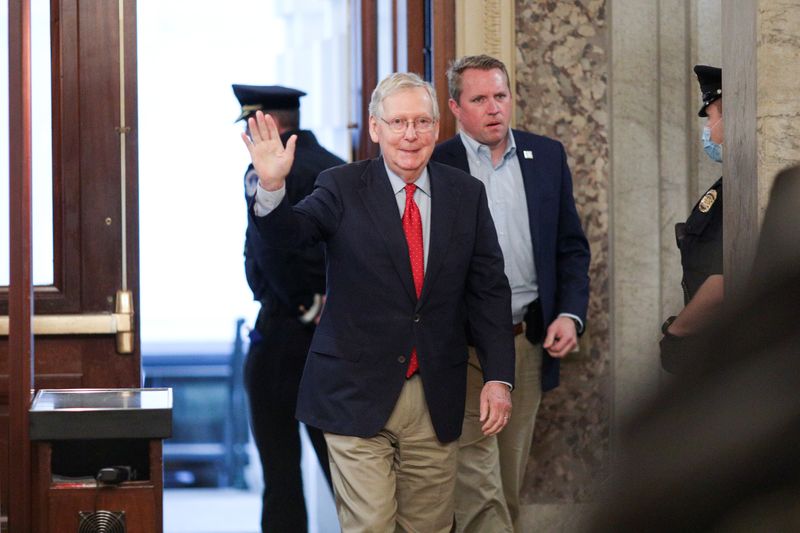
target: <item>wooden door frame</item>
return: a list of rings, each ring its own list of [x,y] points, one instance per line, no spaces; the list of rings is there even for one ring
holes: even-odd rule
[[[448,65],[455,57],[455,0],[392,0],[392,32],[394,71],[417,72],[435,86],[440,113],[440,127],[439,140],[447,139],[455,134],[456,124],[447,104],[449,98],[445,73]],[[368,107],[369,96],[378,82],[378,24],[376,2],[367,0],[354,0],[351,5],[351,27],[355,29],[351,39],[354,59],[351,121],[353,154],[354,160],[376,157],[379,148],[370,140],[368,132]]]
[[[0,407],[0,509],[14,513],[9,517],[14,531],[30,531],[30,448],[27,413],[32,388],[71,388],[138,387],[141,383],[141,360],[138,334],[131,354],[118,354],[115,335],[83,335],[31,336],[31,314],[90,314],[115,312],[115,292],[122,287],[122,223],[126,228],[127,287],[133,292],[134,311],[139,308],[138,183],[138,152],[136,32],[136,0],[123,0],[125,125],[129,130],[122,136],[120,109],[120,2],[104,0],[51,0],[51,54],[53,153],[54,284],[46,287],[31,287],[30,200],[31,141],[30,58],[30,0],[9,2],[9,94],[12,286],[0,290],[0,315],[10,314],[9,338],[0,337],[0,406],[8,406],[8,413]],[[125,143],[125,215],[123,221],[121,136]],[[134,314],[134,332],[139,330],[138,314]]]
[[[30,393],[33,383],[33,339],[31,329],[31,318],[33,309],[31,243],[32,220],[31,214],[31,138],[30,41],[30,0],[9,3],[8,20],[9,48],[9,150],[10,280],[8,308],[10,323],[8,346],[8,364],[10,377],[8,384],[8,474],[4,482],[14,479],[14,490],[10,492],[8,509],[9,529],[15,531],[31,531],[31,450],[29,438],[28,410],[30,403]]]

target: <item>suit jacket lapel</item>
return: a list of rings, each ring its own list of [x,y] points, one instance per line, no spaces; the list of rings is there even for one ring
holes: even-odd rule
[[[437,160],[440,162],[460,169],[467,173],[470,173],[469,165],[467,157],[466,149],[459,135],[456,135],[455,137],[445,143],[439,159]]]
[[[373,222],[373,226],[382,236],[401,282],[412,301],[417,301],[412,275],[407,243],[404,234],[395,196],[385,169],[383,159],[379,157],[374,159],[362,176],[362,186],[359,190],[363,203]]]
[[[419,305],[424,302],[432,287],[444,261],[451,238],[460,200],[460,191],[451,178],[439,167],[428,165],[431,191],[431,219],[429,254],[425,272],[424,283]]]
[[[540,200],[540,196],[537,192],[538,181],[538,173],[536,167],[536,159],[537,155],[532,146],[528,146],[521,137],[512,130],[517,148],[517,156],[522,174],[528,211],[529,225],[531,234],[534,257],[537,255],[537,245],[540,241],[539,231],[541,226],[538,222],[538,217],[541,210],[539,204]],[[534,156],[530,159],[524,157],[525,151],[529,151]]]
[[[538,182],[537,162],[535,150],[531,145],[527,144],[522,137],[512,130],[517,148],[517,155],[523,179],[529,218],[529,225],[531,234],[534,257],[536,257],[537,245],[540,241],[540,225],[538,218],[541,211],[540,203],[540,196],[537,192]],[[470,172],[466,149],[460,136],[456,136],[444,144],[439,161],[461,169],[470,174]],[[533,158],[528,160],[523,156],[526,150],[532,152]]]

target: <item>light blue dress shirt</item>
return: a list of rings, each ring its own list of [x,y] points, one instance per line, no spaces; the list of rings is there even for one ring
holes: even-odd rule
[[[523,321],[527,306],[538,298],[538,287],[529,222],[528,209],[521,169],[516,154],[516,145],[513,136],[509,130],[507,148],[498,164],[493,164],[489,147],[477,142],[462,131],[460,135],[466,150],[470,173],[485,185],[489,206],[497,232],[498,240],[504,256],[505,270],[512,291],[512,313],[514,324]]]
[[[424,262],[426,272],[429,253],[430,221],[431,204],[430,183],[428,172],[426,167],[414,183],[417,187],[414,194],[414,200],[418,207],[420,214],[423,232]],[[391,171],[384,161],[384,163],[398,207],[400,217],[403,218],[406,202],[406,195],[405,190],[406,182],[401,178]]]
[[[484,184],[499,243],[504,256],[505,270],[512,292],[512,316],[515,324],[523,321],[528,305],[538,298],[538,287],[529,222],[526,194],[513,133],[509,130],[507,148],[498,164],[493,163],[489,147],[478,142],[462,131],[459,133],[466,150],[470,173]],[[570,313],[560,313],[559,316],[567,316],[576,320],[581,324],[579,330],[583,327],[581,319]]]

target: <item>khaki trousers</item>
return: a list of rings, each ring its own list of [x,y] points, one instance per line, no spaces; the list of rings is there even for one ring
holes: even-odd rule
[[[325,433],[329,454],[338,517],[343,533],[393,533],[398,532],[447,533],[451,530],[453,517],[453,495],[456,473],[457,442],[442,444],[437,440],[429,415],[421,380],[418,374],[406,381],[396,405],[384,429],[374,437],[364,438]]]
[[[479,418],[479,397],[484,384],[481,368],[474,348],[470,348],[466,407],[462,435],[459,441],[458,466],[455,501],[456,530],[460,533],[508,532],[521,531],[518,524],[520,504],[519,497],[532,442],[535,420],[541,398],[541,382],[542,346],[530,344],[523,333],[515,337],[516,362],[515,387],[511,394],[512,400],[512,414],[506,427],[496,436],[487,437],[483,435]]]

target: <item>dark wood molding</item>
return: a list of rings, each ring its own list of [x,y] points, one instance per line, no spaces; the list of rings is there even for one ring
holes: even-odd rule
[[[456,134],[456,121],[448,107],[449,94],[446,73],[449,64],[455,57],[455,0],[433,0],[433,13],[431,26],[432,34],[432,50],[433,66],[432,71],[433,75],[431,80],[437,92],[437,97],[441,115],[440,122],[439,140],[446,140]]]
[[[379,152],[378,146],[371,141],[369,134],[369,113],[368,108],[371,94],[378,82],[378,15],[376,2],[368,0],[354,0],[350,5],[351,28],[356,28],[351,37],[351,107],[350,121],[352,160],[356,161],[376,157]],[[393,4],[393,19],[396,18],[397,0]],[[393,53],[396,57],[397,51],[396,46]]]
[[[397,70],[417,73],[431,82],[436,90],[440,114],[440,125],[439,140],[445,140],[455,134],[455,120],[448,108],[448,95],[446,75],[447,65],[455,58],[455,0],[397,0],[403,3],[398,11],[396,26],[397,32],[394,39],[396,48],[404,43],[407,48],[396,53],[399,60]],[[430,68],[426,68],[426,61],[430,62]],[[428,70],[430,75],[426,76]]]
[[[9,57],[9,158],[10,267],[9,312],[10,326],[8,344],[9,386],[8,449],[8,480],[14,479],[13,490],[9,490],[8,523],[10,531],[31,531],[31,453],[28,418],[33,380],[33,343],[31,318],[33,310],[31,233],[32,229],[31,194],[31,138],[30,5],[29,0],[9,3],[8,19]]]
[[[398,26],[403,25],[398,31],[404,31],[407,49],[405,53],[406,60],[406,64],[398,66],[398,69],[417,74],[424,78],[425,74],[425,31],[426,27],[430,22],[426,14],[424,0],[405,0],[406,8],[406,19],[403,21],[398,21]]]

